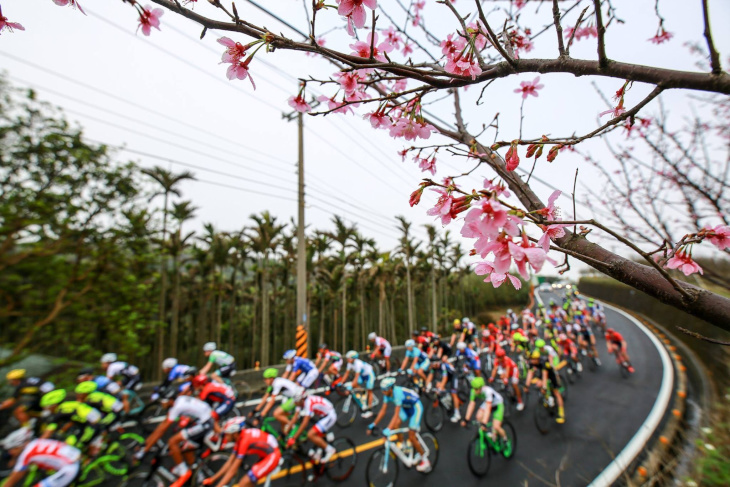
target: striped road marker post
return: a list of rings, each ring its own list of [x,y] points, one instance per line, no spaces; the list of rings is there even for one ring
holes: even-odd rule
[[[308,333],[302,325],[298,325],[296,331],[296,348],[297,356],[304,358],[308,358]]]

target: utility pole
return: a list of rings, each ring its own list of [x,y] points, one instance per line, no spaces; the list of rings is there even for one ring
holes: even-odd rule
[[[305,210],[304,181],[304,164],[303,115],[300,111],[297,115],[298,131],[298,216],[297,239],[298,243],[297,252],[297,328],[299,332],[301,325],[305,333],[305,341],[308,334],[308,318],[306,313],[307,293],[306,264]],[[299,348],[299,342],[296,347]]]

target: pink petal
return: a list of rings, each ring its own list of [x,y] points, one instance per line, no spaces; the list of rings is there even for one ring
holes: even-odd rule
[[[521,289],[522,285],[521,281],[515,277],[511,275],[507,274],[507,276],[514,287],[517,290]]]

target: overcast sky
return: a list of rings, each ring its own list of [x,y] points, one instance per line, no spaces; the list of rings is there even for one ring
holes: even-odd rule
[[[184,196],[200,208],[191,229],[209,221],[222,230],[237,230],[247,223],[250,214],[268,210],[284,222],[296,216],[296,124],[282,119],[282,113],[290,111],[286,99],[297,92],[297,77],[329,75],[335,70],[325,61],[289,52],[259,53],[250,68],[257,87],[254,91],[249,81],[228,81],[225,76],[226,65],[218,64],[223,48],[214,41],[222,34],[210,31],[201,42],[199,26],[167,11],[163,16],[161,28],[148,38],[137,32],[136,12],[120,0],[79,0],[89,16],[67,7],[58,7],[50,0],[2,0],[2,14],[27,29],[0,37],[0,64],[14,84],[36,88],[41,98],[63,107],[70,118],[82,124],[89,139],[125,148],[117,157],[136,161],[143,167],[161,165],[174,171],[191,170],[200,181],[183,183]],[[424,196],[420,206],[409,208],[408,197],[424,175],[409,158],[403,163],[397,152],[407,145],[389,137],[386,131],[372,131],[359,113],[353,116],[306,117],[305,148],[308,224],[317,229],[329,228],[333,213],[356,223],[364,235],[376,238],[384,250],[396,246],[395,214],[416,222],[415,235],[426,238],[422,225],[434,221],[425,214],[436,198]],[[693,71],[695,60],[683,45],[687,41],[703,41],[700,1],[673,0],[660,2],[666,28],[676,36],[669,42],[658,46],[646,41],[657,32],[653,0],[614,0],[618,15],[627,23],[609,28],[606,48],[611,59]],[[588,132],[597,126],[597,114],[607,108],[588,79],[564,75],[545,75],[540,79],[545,88],[525,102],[524,138]],[[480,106],[474,104],[481,87],[471,87],[464,96],[465,113],[474,131],[500,112],[500,140],[518,138],[521,97],[512,91],[534,74],[494,81]],[[545,201],[555,187],[570,195],[578,159],[562,154],[554,164],[538,164],[535,175],[549,184],[534,183],[535,192]],[[710,0],[716,46],[727,64],[730,51],[730,1]],[[437,36],[456,31],[457,24],[443,6],[429,0],[423,17]],[[301,0],[279,0],[263,2],[300,29],[307,30]],[[241,0],[237,4],[240,17],[299,39],[291,30]],[[440,153],[436,180],[471,168],[462,160]],[[536,48],[525,57],[556,57],[555,32],[548,32],[536,40]],[[551,20],[549,8],[529,3],[523,13],[536,31]],[[576,42],[571,53],[574,57],[595,59],[595,38]],[[663,99],[678,116],[687,110],[686,94],[669,92]],[[344,24],[334,11],[328,10],[317,19],[322,32]],[[327,34],[327,47],[342,48],[351,42],[343,31]],[[641,100],[652,88],[636,84],[627,97],[628,107]],[[611,94],[621,87],[621,80],[596,80],[597,86]],[[494,177],[485,167],[467,180],[478,189],[484,177]],[[595,175],[583,164],[579,184],[596,184]],[[445,120],[453,120],[450,102],[432,109]],[[380,0],[379,5],[393,15],[399,13],[394,0]],[[201,13],[222,18],[203,0],[195,8]],[[560,199],[564,218],[573,216],[569,198]],[[594,156],[602,156],[600,143],[589,146]],[[578,207],[578,217],[592,217],[586,208]],[[459,240],[459,224],[448,227]],[[569,23],[577,18],[577,9],[568,16]],[[492,142],[493,132],[483,141]],[[331,95],[329,86],[320,90]],[[650,104],[647,114],[657,107]]]

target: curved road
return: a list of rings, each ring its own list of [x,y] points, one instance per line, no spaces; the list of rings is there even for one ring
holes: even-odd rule
[[[623,449],[643,424],[655,403],[662,379],[662,361],[655,346],[648,336],[622,315],[607,308],[607,322],[627,339],[629,353],[636,371],[629,379],[622,378],[615,360],[607,355],[603,336],[596,339],[602,365],[595,373],[585,370],[581,379],[569,388],[569,399],[566,405],[566,424],[555,426],[545,437],[538,432],[533,421],[535,404],[534,393],[525,411],[513,413],[510,419],[517,431],[518,445],[515,457],[508,462],[494,456],[488,476],[480,479],[472,475],[467,465],[466,446],[474,433],[448,422],[436,436],[440,445],[438,465],[427,477],[399,466],[398,486],[427,485],[449,486],[457,478],[461,487],[482,485],[527,486],[540,485],[585,486],[591,483]],[[369,420],[358,418],[350,428],[342,430],[335,426],[335,434],[348,436],[359,445],[372,443],[373,439],[364,433]],[[357,468],[346,485],[365,485],[365,466],[373,449],[359,452]],[[546,303],[551,298],[561,302],[554,293],[542,293]],[[334,485],[321,478],[317,483],[323,485]]]

